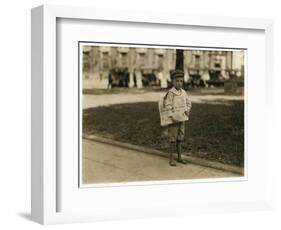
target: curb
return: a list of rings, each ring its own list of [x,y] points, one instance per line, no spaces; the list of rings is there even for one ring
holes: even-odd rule
[[[154,149],[136,145],[121,142],[106,138],[101,137],[94,135],[89,135],[83,134],[83,138],[89,140],[91,140],[103,143],[112,145],[129,149],[138,151],[163,157],[167,158],[168,157],[167,153]],[[230,172],[241,175],[244,175],[244,168],[236,167],[238,166],[229,165],[218,162],[207,160],[201,158],[183,155],[182,157],[189,162],[195,164],[207,167],[216,169]]]

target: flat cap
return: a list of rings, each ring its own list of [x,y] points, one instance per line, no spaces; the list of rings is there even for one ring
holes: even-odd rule
[[[180,70],[175,70],[171,72],[171,78],[174,79],[179,78],[183,78],[184,76],[184,72]]]

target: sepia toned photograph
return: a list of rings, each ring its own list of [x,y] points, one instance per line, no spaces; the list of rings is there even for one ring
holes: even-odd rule
[[[233,178],[243,178],[246,158],[245,149],[245,102],[247,76],[246,71],[246,61],[247,49],[242,49],[211,47],[186,47],[134,44],[122,44],[87,42],[79,42],[78,46],[79,58],[79,118],[80,122],[79,145],[79,182],[80,186],[86,186],[102,184],[137,182],[170,181],[204,179]]]

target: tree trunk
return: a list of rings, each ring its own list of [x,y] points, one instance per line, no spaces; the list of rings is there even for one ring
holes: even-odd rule
[[[183,69],[184,65],[183,66],[184,62],[183,64],[184,59],[183,50],[181,49],[177,49],[176,52],[176,64],[175,69],[179,70],[184,71],[184,67]]]

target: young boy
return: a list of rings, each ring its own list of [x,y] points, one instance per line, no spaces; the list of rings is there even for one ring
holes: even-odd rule
[[[181,144],[184,139],[185,131],[185,121],[189,120],[189,115],[191,108],[191,102],[185,90],[183,89],[184,73],[180,70],[174,70],[171,75],[173,87],[169,90],[164,101],[165,108],[168,110],[168,116],[172,122],[168,127],[168,134],[171,147],[171,150],[169,158],[169,162],[170,166],[176,166],[176,163],[174,159],[173,153],[176,152],[178,157],[177,160],[179,163],[186,164],[186,161],[183,160],[181,156]]]

